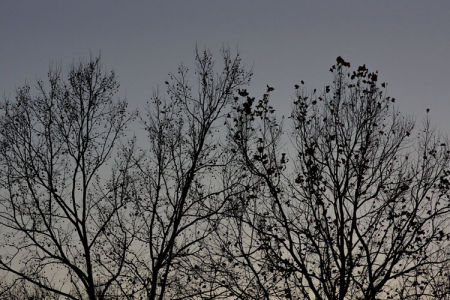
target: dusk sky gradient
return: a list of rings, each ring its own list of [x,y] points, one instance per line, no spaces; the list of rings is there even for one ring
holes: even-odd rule
[[[239,50],[247,66],[253,67],[254,75],[251,89],[257,96],[263,94],[266,83],[276,87],[272,99],[282,114],[288,114],[294,93],[293,85],[303,79],[309,88],[320,88],[332,80],[328,70],[339,54],[354,65],[366,64],[369,70],[378,70],[380,79],[389,83],[388,95],[397,98],[400,111],[415,115],[418,122],[425,116],[425,109],[429,107],[433,123],[445,133],[450,135],[450,0],[432,1],[401,0],[389,1],[269,1],[265,0],[243,1],[205,1],[114,1],[108,0],[84,1],[41,0],[37,1],[1,0],[0,8],[0,96],[12,98],[16,88],[25,82],[33,83],[36,79],[45,77],[50,64],[61,64],[65,69],[72,63],[101,52],[104,65],[115,70],[121,85],[120,95],[127,98],[132,108],[141,108],[157,86],[162,90],[168,73],[175,71],[180,62],[191,65],[196,43],[200,48],[207,47],[217,54],[222,44]]]

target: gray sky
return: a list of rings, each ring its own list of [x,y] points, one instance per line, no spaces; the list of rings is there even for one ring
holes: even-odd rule
[[[162,87],[168,72],[175,71],[179,62],[192,63],[195,44],[217,51],[223,44],[239,50],[247,65],[252,66],[255,74],[251,88],[261,94],[267,82],[276,88],[273,98],[278,108],[285,114],[289,109],[294,91],[293,84],[303,79],[310,88],[321,87],[332,79],[328,70],[339,54],[354,65],[366,64],[370,70],[379,70],[381,79],[389,83],[389,95],[396,98],[402,111],[414,114],[420,122],[426,108],[430,107],[433,121],[443,132],[450,133],[450,1],[442,0],[338,1],[291,1],[243,0],[115,1],[107,0],[85,1],[42,0],[36,1],[0,0],[0,95],[13,96],[15,88],[25,82],[44,77],[51,63],[62,63],[63,67],[101,51],[104,64],[117,72],[121,85],[121,95],[126,96],[132,107],[141,107],[158,85]]]

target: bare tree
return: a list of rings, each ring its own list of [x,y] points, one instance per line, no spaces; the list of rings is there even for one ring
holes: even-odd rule
[[[123,267],[126,251],[132,238],[120,229],[120,214],[129,198],[128,192],[129,180],[127,173],[129,158],[123,154],[119,163],[111,169],[107,167],[130,118],[124,101],[114,101],[119,86],[113,72],[104,72],[97,57],[87,62],[72,66],[65,80],[58,69],[49,70],[47,83],[38,80],[35,90],[27,85],[18,89],[15,101],[4,101],[1,108],[2,116],[0,123],[0,147],[1,177],[0,220],[2,237],[0,267],[11,276],[68,299],[104,299],[111,287],[115,285]]]
[[[170,79],[166,82],[168,99],[156,94],[148,105],[147,114],[142,117],[149,140],[149,146],[142,151],[135,160],[136,171],[134,175],[136,186],[133,222],[132,228],[136,234],[135,242],[130,250],[128,263],[130,280],[134,285],[136,292],[141,292],[149,299],[175,299],[210,298],[219,297],[221,293],[214,285],[208,283],[207,277],[214,276],[214,270],[206,265],[206,260],[210,252],[210,237],[220,224],[222,214],[227,208],[226,204],[238,181],[227,173],[227,165],[233,158],[224,151],[223,140],[225,133],[221,124],[237,89],[249,82],[251,73],[243,68],[239,55],[233,56],[227,48],[221,52],[223,60],[219,71],[216,71],[215,62],[209,51],[196,51],[194,79],[191,83],[188,68],[180,66],[177,73],[170,75]]]
[[[114,100],[119,89],[114,73],[103,71],[98,58],[72,67],[64,80],[59,70],[50,70],[47,83],[38,80],[35,90],[26,85],[18,89],[15,100],[2,102],[0,126],[0,272],[7,275],[7,281],[0,283],[0,297],[64,299],[285,299],[416,299],[448,296],[450,197],[449,147],[446,140],[433,132],[428,117],[420,130],[414,130],[414,122],[397,111],[393,99],[385,95],[386,83],[378,83],[378,74],[369,72],[363,65],[350,72],[350,64],[340,57],[332,68],[333,82],[322,91],[307,91],[302,84],[297,85],[291,118],[293,130],[288,135],[270,103],[271,86],[259,100],[254,98],[242,87],[249,83],[251,74],[243,65],[240,56],[224,49],[221,62],[215,61],[210,51],[196,51],[194,77],[184,65],[168,77],[166,96],[155,93],[141,117],[148,144],[144,146],[135,140],[121,144],[127,126],[134,116],[126,111],[126,102]]]
[[[249,188],[255,190],[254,197],[241,197],[241,211],[236,218],[247,225],[246,233],[253,231],[259,238],[259,245],[255,244],[246,265],[255,275],[254,280],[265,292],[265,298],[278,297],[316,299],[355,299],[398,298],[401,281],[427,266],[443,266],[448,257],[440,255],[440,250],[449,246],[449,148],[447,142],[434,133],[427,118],[421,131],[413,131],[414,122],[400,114],[393,105],[395,99],[385,96],[385,83],[379,83],[377,73],[371,73],[363,65],[350,73],[348,63],[338,56],[337,63],[330,70],[334,75],[333,83],[322,91],[307,92],[302,83],[296,86],[297,94],[291,118],[293,122],[291,139],[296,150],[291,156],[281,151],[281,126],[276,120],[268,100],[271,86],[260,102],[241,91],[242,100],[236,105],[230,133],[233,149],[239,156],[241,171],[254,178]],[[271,295],[269,291],[273,289],[266,277],[260,276],[265,269],[274,276],[283,274],[283,280],[276,284],[284,289],[284,294]],[[245,240],[237,240],[228,251],[238,252]]]

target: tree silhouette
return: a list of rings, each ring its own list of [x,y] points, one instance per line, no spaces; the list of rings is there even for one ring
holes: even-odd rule
[[[414,122],[397,111],[393,105],[395,99],[385,96],[385,83],[378,84],[378,74],[370,72],[363,66],[348,72],[350,64],[338,56],[337,63],[330,70],[334,76],[333,82],[320,93],[315,89],[310,93],[301,85],[296,85],[296,97],[291,117],[293,124],[291,139],[296,150],[291,156],[281,152],[280,135],[282,131],[269,104],[269,90],[259,102],[244,93],[236,106],[230,129],[233,150],[239,154],[240,169],[253,179],[248,189],[256,192],[240,199],[241,209],[235,218],[245,224],[247,236],[254,237],[253,251],[247,251],[247,263],[242,265],[254,273],[253,281],[265,292],[265,298],[270,298],[275,285],[284,289],[284,294],[277,297],[317,299],[354,299],[399,298],[399,281],[429,266],[442,265],[449,258],[441,255],[440,248],[449,246],[449,145],[434,133],[427,118],[421,131],[413,132]],[[237,254],[248,241],[237,239],[227,251]]]
[[[139,119],[147,140],[135,129],[135,137],[122,144],[134,115],[129,113],[125,102],[115,100],[119,85],[113,72],[103,71],[98,57],[71,67],[65,78],[57,68],[48,73],[48,82],[38,81],[35,88],[25,85],[18,89],[15,100],[2,101],[0,127],[0,267],[1,273],[0,298],[15,299],[269,299],[396,299],[443,298],[449,296],[450,202],[450,152],[447,140],[432,129],[428,113],[422,127],[415,129],[415,122],[397,111],[394,98],[386,96],[386,83],[379,82],[377,72],[371,72],[363,65],[351,70],[350,63],[339,57],[331,68],[334,80],[322,90],[307,90],[303,81],[293,86],[296,94],[287,130],[282,119],[277,118],[270,100],[275,88],[269,85],[259,100],[243,88],[250,83],[251,72],[244,67],[239,55],[223,48],[221,61],[216,61],[210,52],[196,50],[193,74],[183,64],[166,82],[166,94],[155,92]]]
[[[244,69],[239,55],[233,56],[227,48],[222,53],[222,64],[217,72],[212,54],[208,51],[196,51],[194,83],[190,83],[188,68],[180,65],[177,74],[170,74],[170,79],[166,82],[167,98],[157,94],[150,100],[146,113],[142,119],[148,139],[148,146],[136,155],[134,176],[136,184],[133,218],[136,240],[130,249],[129,262],[130,278],[138,290],[143,290],[147,299],[159,299],[214,298],[215,289],[202,280],[202,274],[212,272],[204,264],[204,257],[208,255],[210,249],[208,241],[221,222],[221,215],[227,208],[226,204],[238,181],[229,178],[226,174],[227,165],[232,159],[224,150],[224,144],[220,141],[221,133],[220,122],[231,103],[236,90],[249,82],[251,73]]]
[[[38,287],[70,299],[104,299],[109,289],[114,285],[123,267],[125,254],[131,239],[119,226],[121,211],[128,201],[127,187],[129,183],[127,175],[128,158],[125,154],[112,170],[106,167],[130,118],[126,110],[126,102],[113,100],[118,88],[114,73],[103,72],[98,57],[70,68],[65,80],[58,69],[53,69],[48,74],[48,82],[38,81],[34,90],[28,84],[18,89],[15,101],[3,101],[2,106],[2,116],[0,128],[1,196],[0,222],[2,227],[2,244],[0,268]],[[112,173],[109,179],[105,177],[108,170]]]

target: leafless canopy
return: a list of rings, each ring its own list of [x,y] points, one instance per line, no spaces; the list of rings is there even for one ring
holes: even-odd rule
[[[240,263],[253,273],[250,284],[255,285],[253,298],[279,296],[281,287],[288,298],[337,299],[373,299],[377,297],[396,298],[404,287],[398,280],[419,273],[416,279],[408,282],[425,292],[426,286],[422,275],[427,267],[440,266],[449,258],[440,254],[449,243],[449,148],[447,142],[434,133],[427,118],[422,129],[413,132],[414,121],[401,115],[394,107],[395,100],[385,95],[385,83],[378,83],[378,74],[369,72],[365,66],[349,71],[350,64],[339,57],[331,70],[335,80],[321,92],[315,89],[309,93],[301,82],[296,87],[296,97],[291,118],[293,126],[290,138],[295,149],[290,155],[281,151],[280,124],[275,118],[268,100],[271,87],[261,100],[257,101],[245,92],[235,108],[235,114],[230,127],[230,137],[233,142],[233,148],[240,156],[241,170],[254,178],[248,189],[256,192],[241,198],[243,212],[238,213],[237,220],[245,230],[247,240],[240,238],[244,233],[239,232],[237,243],[226,251],[246,257]]]
[[[147,113],[142,119],[148,138],[148,146],[138,153],[135,162],[136,193],[137,197],[133,203],[135,212],[134,227],[137,239],[130,253],[130,275],[137,289],[142,289],[148,299],[163,298],[179,299],[197,297],[212,298],[215,293],[215,286],[206,284],[203,279],[214,271],[204,267],[204,262],[210,251],[209,243],[210,237],[220,224],[221,216],[226,209],[228,200],[238,182],[234,181],[227,176],[227,166],[232,158],[227,153],[222,139],[226,136],[221,127],[237,89],[248,84],[251,73],[243,68],[239,55],[233,56],[229,50],[223,50],[220,69],[216,72],[215,62],[210,52],[196,50],[194,76],[190,76],[187,66],[180,66],[176,74],[171,74],[166,84],[167,96],[156,94],[148,104]]]
[[[98,58],[72,67],[65,78],[55,68],[48,73],[48,82],[38,81],[34,89],[27,85],[18,89],[15,101],[3,101],[2,106],[2,116],[0,128],[1,196],[0,218],[2,237],[0,268],[47,290],[71,299],[103,299],[123,268],[124,255],[129,243],[129,237],[115,226],[120,211],[127,201],[126,187],[128,183],[126,173],[113,170],[111,178],[107,179],[106,165],[109,161],[130,117],[126,111],[126,102],[113,100],[119,86],[114,74],[103,71]],[[125,156],[120,165],[126,168],[127,160]]]
[[[16,99],[2,101],[0,127],[0,298],[87,299],[91,300],[122,299],[392,299],[444,298],[449,296],[450,151],[447,141],[432,130],[428,116],[420,127],[396,110],[394,98],[386,96],[386,85],[364,66],[351,69],[350,64],[340,57],[331,69],[333,81],[322,90],[307,91],[302,81],[297,85],[288,130],[269,101],[275,88],[268,85],[261,99],[253,98],[245,88],[252,74],[244,67],[239,55],[225,48],[220,62],[208,51],[196,51],[193,71],[183,65],[165,81],[165,93],[155,92],[138,119],[141,128],[134,127],[135,138],[128,138],[126,129],[135,115],[127,112],[126,102],[115,99],[119,88],[114,73],[103,71],[98,58],[71,67],[66,77],[57,69],[50,70],[47,82],[37,81],[35,88],[25,85],[17,90]]]

